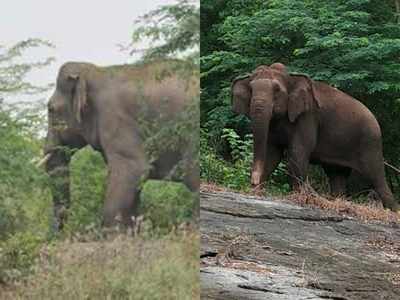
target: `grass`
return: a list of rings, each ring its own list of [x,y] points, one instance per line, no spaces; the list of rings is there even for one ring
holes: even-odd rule
[[[365,222],[372,221],[377,221],[388,224],[391,223],[400,223],[400,214],[384,209],[381,203],[377,201],[371,201],[361,204],[352,202],[351,199],[343,197],[339,197],[328,199],[328,197],[319,194],[313,190],[311,186],[305,183],[298,192],[293,193],[287,197],[288,200],[302,206],[314,207],[319,208],[325,211],[334,213],[342,216],[354,218]]]
[[[35,273],[24,281],[3,287],[0,286],[0,299],[145,299],[196,299],[200,298],[199,273],[199,232],[188,230],[182,230],[157,239],[145,238],[140,236],[132,237],[125,235],[119,235],[111,239],[87,242],[67,241],[59,242],[52,246],[48,246],[41,249],[40,257]]]
[[[352,202],[351,199],[343,197],[332,198],[318,194],[310,185],[306,183],[302,187],[300,191],[289,194],[291,195],[277,197],[305,207],[309,207],[318,208],[327,212],[338,214],[342,216],[354,218],[365,222],[372,221],[377,221],[388,224],[393,223],[400,223],[400,213],[395,213],[383,208],[381,203],[376,201],[371,201],[361,204]],[[237,192],[225,187],[218,186],[211,183],[201,183],[201,191],[208,192]],[[241,194],[264,197],[267,192],[263,189],[256,189],[246,193],[242,192]]]

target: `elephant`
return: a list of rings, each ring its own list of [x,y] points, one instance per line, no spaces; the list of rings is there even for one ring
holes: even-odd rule
[[[388,186],[385,176],[381,131],[378,122],[369,109],[356,99],[322,81],[315,81],[303,74],[289,73],[286,66],[280,62],[269,65],[260,65],[250,74],[236,78],[231,85],[231,105],[234,113],[247,115],[251,121],[254,145],[251,175],[251,185],[257,186],[267,179],[276,168],[286,154],[288,171],[292,188],[297,189],[304,182],[309,164],[321,165],[329,179],[331,193],[337,196],[346,193],[346,180],[353,169],[370,182],[385,207],[397,212],[399,206]]]
[[[148,128],[143,125],[159,120],[159,131],[170,126],[166,141],[179,140],[173,126],[182,120],[185,112],[198,108],[196,102],[199,92],[199,79],[193,72],[188,72],[187,61],[172,60],[155,60],[129,65],[100,67],[87,62],[67,62],[60,67],[54,92],[48,102],[48,130],[44,147],[45,157],[42,162],[53,181],[52,187],[56,230],[62,229],[69,206],[69,164],[71,157],[69,149],[79,149],[88,145],[100,152],[107,166],[108,172],[103,218],[103,226],[111,226],[122,223],[127,226],[132,226],[132,218],[137,212],[141,187],[145,180],[166,178],[183,182],[193,193],[199,190],[199,172],[197,162],[196,144],[183,139],[178,146],[169,146],[163,140],[159,154],[155,157],[151,157],[146,150],[146,143],[149,133],[153,138],[158,132],[145,133]],[[179,163],[184,172],[179,176],[173,173]],[[199,132],[192,132],[195,137]]]

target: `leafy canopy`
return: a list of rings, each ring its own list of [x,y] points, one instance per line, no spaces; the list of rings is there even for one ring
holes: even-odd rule
[[[168,5],[164,5],[157,9],[153,10],[139,18],[135,23],[136,27],[132,36],[132,46],[141,41],[149,41],[151,44],[150,48],[144,49],[144,59],[164,57],[176,57],[180,55],[198,65],[200,33],[199,29],[200,25],[200,9],[196,1],[190,0],[179,0],[176,4]]]

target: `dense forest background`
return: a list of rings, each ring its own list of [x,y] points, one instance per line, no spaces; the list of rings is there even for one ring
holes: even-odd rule
[[[35,86],[27,79],[30,72],[47,67],[55,60],[51,57],[42,61],[23,63],[32,51],[44,51],[49,47],[58,46],[39,39],[30,39],[9,46],[0,45],[0,299],[71,299],[102,298],[129,299],[134,295],[139,298],[160,299],[191,299],[199,294],[198,271],[198,236],[195,230],[181,233],[176,230],[179,225],[192,220],[192,207],[197,198],[181,184],[158,181],[151,181],[143,186],[141,212],[144,216],[141,233],[133,238],[128,236],[110,240],[106,232],[101,229],[103,202],[105,192],[107,171],[102,156],[87,146],[74,155],[70,165],[71,179],[71,205],[67,222],[63,232],[52,231],[53,208],[49,177],[43,169],[35,166],[43,155],[42,148],[47,128],[46,109],[47,99],[42,99],[42,93],[54,88],[53,82],[46,86]],[[135,20],[130,44],[124,49],[136,54],[138,45],[145,41],[149,48],[139,49],[143,60],[166,58],[180,58],[188,62],[184,71],[199,76],[199,32],[200,10],[196,1],[180,0],[174,4],[162,6]],[[194,108],[190,111],[177,135],[190,136],[196,145],[199,137],[193,131],[198,132],[198,99],[194,99]],[[21,102],[27,96],[38,101]],[[71,262],[70,257],[81,257],[81,261]],[[153,135],[153,141],[162,140],[162,136]]]
[[[384,156],[389,163],[395,166],[400,166],[400,117],[400,26],[399,1],[383,0],[294,0],[242,1],[202,0],[201,5],[201,175],[203,181],[213,182],[237,189],[248,190],[252,148],[251,131],[248,118],[232,114],[230,106],[230,87],[232,80],[237,76],[251,72],[257,65],[278,62],[286,64],[291,72],[305,73],[315,80],[325,81],[362,101],[377,117],[383,132]],[[272,176],[269,186],[272,191],[285,192],[289,190],[285,173],[285,165],[283,162]],[[388,180],[399,199],[400,193],[400,181],[397,173],[387,169]],[[326,181],[320,170],[316,169],[312,173],[316,185],[326,186]]]

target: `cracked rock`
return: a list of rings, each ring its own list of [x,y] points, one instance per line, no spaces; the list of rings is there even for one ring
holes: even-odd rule
[[[202,299],[312,299],[334,299],[341,300],[374,299],[400,299],[400,267],[399,258],[400,232],[397,227],[377,223],[369,224],[327,213],[317,209],[300,207],[283,201],[224,192],[202,193],[200,197],[201,207],[201,274]]]

